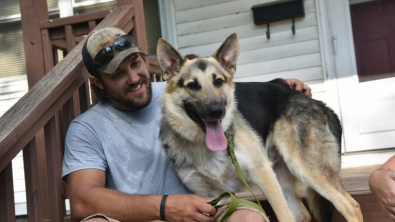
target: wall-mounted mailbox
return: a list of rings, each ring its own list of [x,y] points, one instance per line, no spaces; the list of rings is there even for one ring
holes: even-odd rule
[[[295,35],[295,27],[294,20],[295,18],[304,17],[305,15],[303,3],[303,0],[280,0],[272,2],[256,5],[252,7],[254,20],[255,25],[267,24],[267,30],[266,34],[268,39],[270,39],[270,23],[285,20],[292,19],[292,31]]]

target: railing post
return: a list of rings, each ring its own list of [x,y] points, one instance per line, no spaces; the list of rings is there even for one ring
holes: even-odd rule
[[[40,21],[49,19],[48,13],[47,2],[46,0],[21,0],[20,3],[21,16],[21,20],[23,32],[23,38],[25,55],[27,76],[28,80],[29,88],[30,88],[42,78],[45,74],[44,56],[37,56],[37,54],[43,54],[43,48],[41,30],[40,25]]]
[[[49,196],[48,195],[48,188],[47,165],[46,159],[44,137],[43,133],[44,133],[42,128],[36,135],[28,144],[23,151],[24,166],[26,186],[26,194],[27,204],[28,220],[29,222],[40,221],[51,221]]]
[[[62,196],[61,171],[61,155],[58,142],[58,135],[59,129],[56,123],[56,115],[49,120],[49,121],[44,127],[45,139],[47,164],[48,178],[49,196],[51,211],[51,220],[60,222],[64,220],[64,216],[66,215],[65,208],[65,204],[64,200]]]
[[[13,184],[12,167],[12,163],[8,163],[10,164],[1,172],[0,173],[0,221],[3,222],[13,222],[16,220],[15,217],[15,210],[14,193]]]
[[[134,18],[133,16],[134,27],[131,32],[132,37],[136,40],[138,46],[141,50],[147,54],[148,54],[148,50],[146,34],[144,11],[143,0],[117,0],[117,5],[120,6],[129,5],[133,5],[134,9]]]
[[[72,25],[66,25],[65,28],[65,33],[67,49],[67,53],[69,53],[76,45],[75,34],[74,29]],[[79,92],[75,92],[71,99],[72,101],[72,106],[74,110],[74,114],[73,118],[77,116],[81,113],[80,104]]]
[[[47,177],[45,151],[44,136],[43,130],[41,130],[36,134],[36,138],[31,141],[26,147],[23,153],[24,159],[24,164],[26,183],[27,204],[29,221],[37,221],[50,220],[50,212],[47,189]],[[44,56],[36,56],[39,54],[44,55],[44,48],[47,46],[43,46],[42,36],[40,24],[41,20],[49,20],[47,2],[46,0],[20,0],[21,17],[26,63],[26,68],[29,88],[32,88],[45,74],[45,67]]]

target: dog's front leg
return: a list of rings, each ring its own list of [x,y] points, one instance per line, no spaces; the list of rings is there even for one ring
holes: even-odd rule
[[[180,178],[187,187],[195,194],[202,197],[210,198],[210,199],[218,197],[226,188],[222,186],[219,182],[212,179],[206,176],[195,169],[196,168],[190,167],[186,167],[182,168],[176,167],[177,172]]]
[[[261,166],[258,166],[254,168],[252,173],[253,179],[258,187],[259,187],[264,194],[268,200],[274,211],[277,217],[278,221],[283,222],[296,222],[289,208],[276,176],[271,166],[267,159],[264,164],[260,163]]]

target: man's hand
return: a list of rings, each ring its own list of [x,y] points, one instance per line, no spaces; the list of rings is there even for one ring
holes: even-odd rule
[[[311,88],[305,84],[301,81],[297,79],[284,79],[285,82],[294,90],[303,92],[306,96],[311,97],[312,97]]]
[[[395,172],[391,170],[388,170],[384,168],[380,168],[382,169],[376,170],[372,173],[369,179],[369,185],[371,190],[375,196],[381,206],[386,213],[388,213],[391,218],[395,221]]]
[[[210,200],[194,195],[168,195],[165,205],[165,215],[166,221],[172,222],[187,221],[209,222],[214,221],[216,211],[214,207],[206,203]]]

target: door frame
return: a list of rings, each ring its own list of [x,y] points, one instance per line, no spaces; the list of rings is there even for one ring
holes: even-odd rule
[[[158,0],[159,5],[160,17],[162,37],[168,41],[174,48],[178,49],[178,46],[176,28],[175,16],[174,5],[173,0]]]

